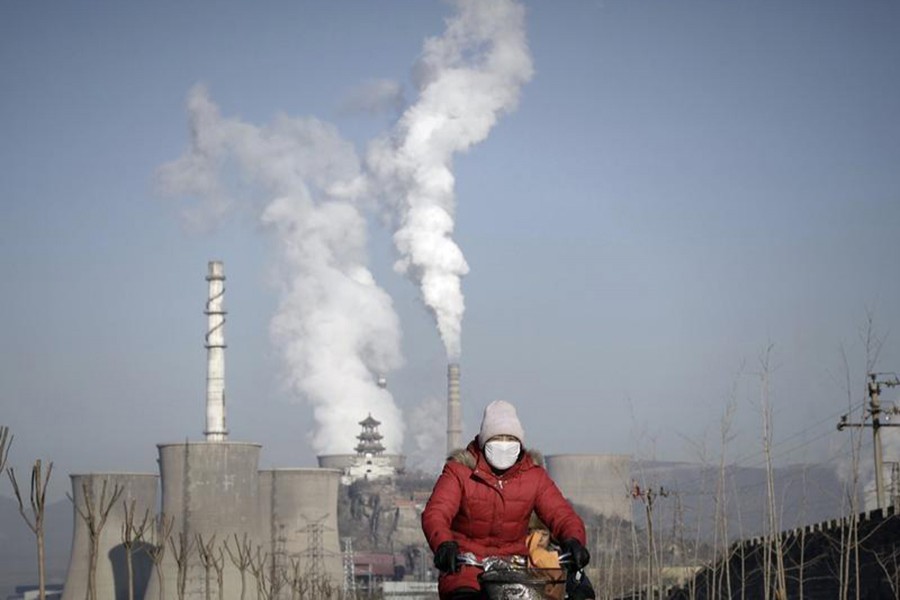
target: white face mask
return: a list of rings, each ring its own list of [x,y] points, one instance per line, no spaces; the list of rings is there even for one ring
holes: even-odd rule
[[[491,466],[500,470],[504,470],[509,468],[515,464],[521,449],[520,441],[507,441],[495,440],[486,442],[484,449],[486,459]]]

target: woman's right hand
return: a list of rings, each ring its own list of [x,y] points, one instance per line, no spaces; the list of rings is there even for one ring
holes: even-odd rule
[[[457,542],[453,541],[447,541],[439,545],[434,555],[434,566],[443,573],[453,573],[459,571],[460,565],[457,559],[459,552],[459,546]]]

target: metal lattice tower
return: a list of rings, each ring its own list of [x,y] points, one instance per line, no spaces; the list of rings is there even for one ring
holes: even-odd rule
[[[342,560],[343,574],[343,590],[347,595],[351,597],[355,596],[356,591],[354,554],[351,536],[342,538],[343,548]]]
[[[323,536],[324,524],[319,520],[314,522],[310,522],[306,527],[307,541],[307,549],[304,553],[307,560],[307,576],[314,589],[318,589],[321,582],[325,579],[324,550]]]

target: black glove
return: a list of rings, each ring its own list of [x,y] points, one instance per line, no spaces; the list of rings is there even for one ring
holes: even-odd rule
[[[457,556],[459,553],[459,546],[457,542],[453,541],[448,541],[440,544],[434,554],[434,566],[440,571],[444,573],[453,573],[458,571],[461,565],[457,562]]]
[[[568,555],[568,564],[572,566],[574,570],[581,570],[590,562],[590,555],[587,549],[576,539],[571,538],[561,542],[560,547],[562,551]]]

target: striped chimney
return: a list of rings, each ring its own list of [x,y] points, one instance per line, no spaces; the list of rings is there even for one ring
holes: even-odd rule
[[[209,261],[208,266],[208,274],[206,278],[209,284],[208,298],[205,313],[208,319],[208,330],[206,336],[206,346],[208,353],[207,379],[206,422],[205,436],[207,441],[225,441],[228,437],[228,432],[226,427],[225,388],[224,372],[225,368],[224,353],[226,346],[224,340],[225,311],[224,306],[224,269],[222,261]]]
[[[448,366],[448,414],[447,437],[447,451],[448,455],[458,448],[462,447],[462,425],[460,395],[460,368],[458,363],[450,363]]]

